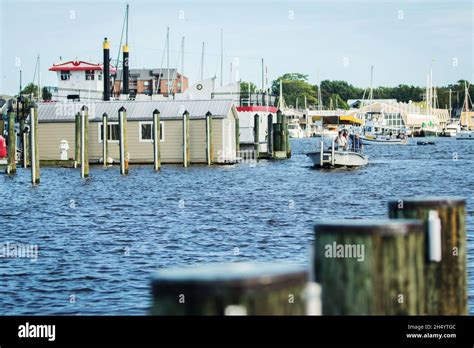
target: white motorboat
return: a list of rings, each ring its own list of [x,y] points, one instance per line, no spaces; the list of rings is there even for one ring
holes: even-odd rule
[[[357,167],[364,166],[368,164],[368,157],[360,152],[348,150],[336,150],[334,140],[333,141],[330,149],[324,150],[324,143],[322,140],[319,151],[307,153],[307,155],[312,161],[314,166],[319,168],[326,167]]]
[[[456,137],[457,140],[474,140],[474,131],[464,130],[457,132]]]
[[[339,131],[337,126],[333,125],[330,125],[326,127],[319,127],[313,132],[313,136],[318,137],[325,137],[331,139],[337,137]]]
[[[304,136],[304,131],[303,131],[298,123],[293,122],[288,124],[288,133],[290,138],[303,138]]]
[[[409,139],[405,138],[397,138],[392,136],[386,135],[367,136],[369,135],[365,136],[361,136],[362,143],[365,145],[390,145],[403,144],[407,144]]]
[[[461,128],[459,123],[452,123],[448,125],[447,125],[444,132],[444,135],[448,137],[456,137],[457,133],[461,131]]]

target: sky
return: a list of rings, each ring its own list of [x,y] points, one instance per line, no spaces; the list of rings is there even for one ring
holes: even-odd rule
[[[362,88],[370,85],[370,66],[374,66],[373,86],[394,86],[402,84],[426,85],[426,78],[432,64],[434,85],[446,85],[462,79],[474,80],[473,64],[474,56],[474,6],[471,0],[342,1],[302,0],[298,1],[230,0],[185,0],[164,1],[130,0],[129,34],[130,62],[131,68],[152,68],[167,67],[163,57],[167,27],[170,27],[170,66],[181,68],[180,39],[185,36],[184,73],[194,84],[200,77],[202,42],[205,42],[204,77],[220,76],[221,27],[223,31],[224,71],[223,76],[224,84],[231,80],[230,63],[234,65],[234,78],[238,64],[238,78],[261,86],[261,59],[263,59],[270,82],[286,72],[296,72],[308,75],[309,82],[316,84],[318,80],[344,80]],[[126,1],[107,0],[81,1],[20,1],[0,0],[0,94],[18,94],[20,69],[23,77],[22,86],[33,81],[37,55],[40,55],[41,85],[57,86],[57,75],[47,70],[62,57],[63,61],[78,60],[101,63],[103,38],[107,37],[111,43],[111,57],[116,61],[122,30]]]

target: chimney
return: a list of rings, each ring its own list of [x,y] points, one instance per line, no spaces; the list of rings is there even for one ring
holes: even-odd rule
[[[129,93],[129,49],[128,45],[124,45],[123,48],[123,61],[122,82],[122,94],[128,95]]]
[[[103,44],[103,70],[104,74],[103,78],[104,84],[104,101],[109,101],[110,99],[110,45],[106,38],[105,37]]]

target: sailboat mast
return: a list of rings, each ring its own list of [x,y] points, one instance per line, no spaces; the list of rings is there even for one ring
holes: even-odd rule
[[[372,100],[373,100],[373,73],[374,67],[372,64],[371,69],[370,86],[369,99]]]
[[[223,86],[223,59],[224,61],[223,54],[223,28],[221,28],[221,68],[220,81],[220,85]]]
[[[182,45],[181,50],[182,48],[181,65],[181,82],[180,93],[183,93],[183,87],[184,89],[183,83],[184,85],[184,58],[185,42],[185,38],[183,35],[182,40]]]
[[[202,82],[203,79],[204,73],[204,56],[205,46],[205,42],[202,43],[201,61],[201,74],[200,78]]]

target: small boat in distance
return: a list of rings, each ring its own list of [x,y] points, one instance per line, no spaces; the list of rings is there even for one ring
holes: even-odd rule
[[[370,136],[366,135],[368,136],[361,136],[362,143],[365,145],[386,145],[407,144],[409,139],[405,138],[399,138],[387,135],[382,135]]]
[[[300,123],[295,122],[291,122],[289,123],[288,124],[288,133],[290,138],[301,138],[305,137],[304,131],[302,129],[299,124]]]
[[[470,114],[469,109],[469,100],[471,100],[471,104],[472,106],[472,101],[469,95],[469,89],[467,84],[465,81],[465,96],[464,105],[463,105],[465,109],[464,118],[462,113],[460,123],[463,127],[463,129],[458,132],[457,131],[456,138],[458,140],[474,140],[474,130],[470,129],[470,123],[472,126],[472,119],[474,119],[474,116],[471,116],[471,122],[469,119]]]

